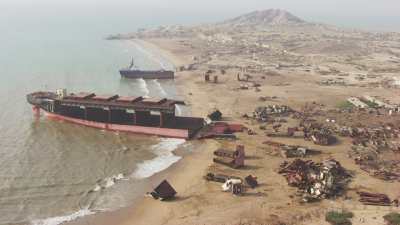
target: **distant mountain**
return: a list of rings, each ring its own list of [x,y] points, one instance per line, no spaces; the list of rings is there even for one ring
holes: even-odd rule
[[[300,24],[306,23],[305,21],[284,10],[278,9],[270,9],[266,10],[260,11],[255,11],[235,18],[222,22],[223,25],[238,26],[262,26],[277,25]]]

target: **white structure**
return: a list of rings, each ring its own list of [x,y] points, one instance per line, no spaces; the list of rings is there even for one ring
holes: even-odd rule
[[[395,106],[388,104],[373,97],[369,96],[364,96],[363,99],[364,99],[373,103],[374,103],[380,107],[386,108],[390,108],[389,109],[396,107]]]
[[[355,97],[351,97],[346,100],[355,106],[359,108],[368,108],[368,105],[367,104],[363,102],[359,99]]]

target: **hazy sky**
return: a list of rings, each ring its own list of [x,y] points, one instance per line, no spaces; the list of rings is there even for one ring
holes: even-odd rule
[[[201,0],[197,1],[191,0],[0,0],[0,14],[3,11],[11,11],[16,8],[23,8],[23,12],[31,10],[36,11],[53,12],[90,13],[109,11],[120,12],[122,16],[129,13],[143,15],[147,18],[151,14],[161,22],[172,23],[178,21],[183,21],[187,23],[210,22],[217,21],[251,11],[272,8],[279,8],[287,10],[300,17],[311,21],[329,23],[343,26],[376,29],[390,29],[400,31],[400,0]]]

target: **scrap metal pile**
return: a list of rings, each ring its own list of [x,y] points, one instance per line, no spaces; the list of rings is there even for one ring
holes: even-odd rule
[[[236,137],[233,133],[239,132],[243,132],[245,129],[244,125],[231,123],[223,122],[212,122],[206,126],[200,131],[198,133],[198,139],[217,138],[228,138],[235,139]]]
[[[400,160],[394,159],[396,153],[387,152],[386,150],[380,150],[376,148],[370,147],[357,146],[353,146],[351,151],[349,152],[349,156],[355,160],[355,163],[359,165],[361,169],[365,171],[374,177],[382,180],[389,181],[400,181]]]
[[[394,150],[399,150],[397,145],[390,141],[393,139],[400,137],[400,129],[392,125],[388,124],[383,126],[375,127],[341,127],[339,130],[339,134],[342,136],[349,137],[353,138],[353,144],[355,145],[370,146],[374,146],[382,148],[388,147]]]
[[[319,123],[303,123],[305,122],[301,123],[301,127],[303,128],[304,136],[305,140],[310,140],[319,145],[325,145],[325,146],[334,144],[337,140],[333,133],[331,129]]]
[[[237,145],[235,150],[219,149],[213,152],[216,157],[212,160],[216,163],[222,164],[230,167],[235,169],[244,166],[245,156],[245,147],[242,145]]]
[[[247,187],[252,189],[256,188],[259,184],[258,183],[257,177],[250,175],[246,177],[243,179],[239,177],[220,174],[218,174],[208,173],[204,178],[208,181],[223,183],[222,188],[223,192],[230,192],[235,195],[240,195],[244,192],[245,192]]]
[[[399,206],[399,202],[398,199],[396,199],[392,201],[387,195],[378,193],[361,192],[357,192],[357,193],[360,197],[359,201],[365,205],[369,205],[386,206],[394,206],[398,207]]]
[[[303,194],[303,201],[307,202],[309,201],[334,197],[340,195],[349,181],[350,181],[351,175],[342,167],[338,161],[332,159],[323,161],[322,163],[316,163],[310,160],[304,161],[300,159],[297,159],[290,163],[284,162],[280,167],[279,173],[286,177],[288,184],[291,186],[297,187]]]
[[[275,153],[278,152],[281,156],[285,158],[304,157],[311,155],[319,154],[322,152],[315,150],[313,150],[307,147],[296,145],[290,145],[272,141],[266,141],[262,143],[268,145],[269,145]]]
[[[261,122],[267,122],[270,118],[272,116],[288,116],[288,114],[294,111],[289,107],[285,105],[270,105],[266,106],[258,107],[254,110],[253,114],[253,118]]]

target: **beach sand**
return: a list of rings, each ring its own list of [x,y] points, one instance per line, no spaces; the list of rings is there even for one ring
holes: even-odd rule
[[[287,104],[298,109],[306,102],[316,101],[331,106],[336,104],[347,96],[367,91],[373,92],[373,90],[357,88],[345,89],[338,87],[332,87],[322,90],[307,77],[288,73],[278,77],[271,77],[262,83],[260,92],[249,90],[238,90],[239,85],[236,80],[236,71],[228,71],[226,75],[220,76],[218,84],[204,83],[203,78],[203,71],[186,71],[177,73],[176,82],[179,90],[191,108],[193,116],[205,116],[214,108],[219,108],[224,114],[225,119],[242,123],[260,134],[251,136],[244,133],[238,134],[238,140],[234,142],[209,140],[193,141],[194,151],[189,154],[177,151],[177,154],[184,154],[184,158],[166,170],[157,174],[151,178],[149,190],[166,178],[178,192],[178,198],[173,201],[163,202],[148,198],[139,199],[133,206],[112,212],[96,214],[68,224],[80,224],[162,225],[171,224],[195,225],[202,224],[212,225],[227,224],[287,224],[328,225],[324,220],[325,212],[332,209],[350,209],[354,213],[353,224],[376,225],[384,224],[382,216],[392,208],[366,207],[357,203],[354,190],[347,194],[354,201],[347,201],[343,199],[333,200],[325,200],[319,203],[301,204],[296,201],[296,189],[288,186],[284,177],[275,172],[284,159],[266,154],[266,147],[261,143],[267,139],[256,123],[241,118],[242,114],[252,112],[255,106],[259,105],[258,96],[278,96],[278,102],[265,102],[261,104]],[[357,174],[350,185],[349,190],[365,187],[372,188],[371,191],[379,191],[385,193],[399,193],[398,183],[388,183],[368,177],[346,154],[351,145],[349,140],[340,140],[342,144],[328,147],[314,145],[301,139],[276,138],[273,140],[293,144],[304,145],[321,150],[325,153],[312,158],[316,160],[335,158],[346,168]],[[222,192],[220,183],[206,182],[202,177],[208,172],[223,173],[243,177],[251,174],[257,176],[260,183],[259,188],[246,190],[244,196],[236,197],[229,193]],[[180,46],[178,42],[162,39],[141,41],[147,48],[156,48],[177,67],[191,63],[191,59],[196,53]],[[236,170],[212,163],[212,152],[221,146],[231,148],[237,144],[243,144],[246,148],[246,167],[240,170]],[[380,96],[391,95],[390,91],[380,90]],[[290,81],[290,85],[283,87],[275,84]],[[366,222],[360,222],[364,217]]]

